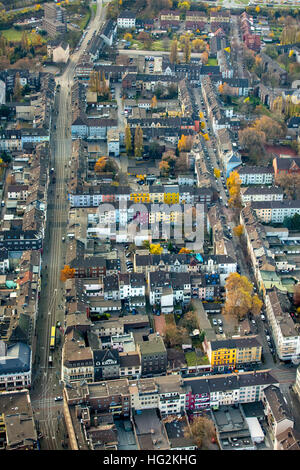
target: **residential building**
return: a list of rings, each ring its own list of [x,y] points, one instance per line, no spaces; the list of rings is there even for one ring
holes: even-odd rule
[[[294,419],[291,414],[288,407],[286,402],[279,388],[273,385],[270,385],[264,389],[263,394],[262,401],[264,405],[266,418],[268,423],[272,438],[275,439],[279,435],[289,429],[294,427]]]
[[[299,432],[292,428],[287,428],[286,430],[279,434],[275,437],[274,446],[274,450],[290,450],[294,451],[296,450],[300,451],[300,436]]]
[[[97,382],[103,379],[107,380],[108,379],[114,379],[119,378],[120,374],[120,365],[119,354],[116,349],[105,349],[101,350],[93,350],[94,370],[94,382]]]
[[[130,379],[139,379],[141,376],[142,371],[141,368],[141,360],[139,354],[135,351],[130,351],[126,352],[123,352],[119,353],[120,367],[120,377],[126,377]]]
[[[256,336],[235,338],[218,341],[214,341],[208,342],[205,348],[212,368],[219,371],[238,368],[245,364],[258,364],[261,362],[262,354],[262,346],[258,341]]]
[[[135,28],[136,20],[136,16],[134,12],[128,11],[123,11],[117,19],[117,24],[118,28],[123,29],[133,29]]]
[[[211,414],[216,430],[217,438],[221,451],[230,450],[247,450],[245,451],[256,450],[255,444],[252,439],[248,423],[244,413],[242,407],[236,405],[235,407],[227,406],[220,406],[218,410],[212,410]]]
[[[107,134],[107,151],[109,156],[113,156],[118,157],[120,154],[120,132],[116,129],[108,129]]]
[[[9,391],[27,388],[31,387],[32,359],[31,348],[27,345],[23,343],[17,343],[9,345],[0,339],[0,391]]]
[[[80,382],[84,381],[89,382],[94,382],[94,367],[93,352],[91,348],[85,346],[85,343],[82,337],[77,330],[71,330],[65,337],[62,353],[62,379],[66,383]]]
[[[64,33],[67,31],[66,14],[65,9],[58,5],[54,3],[46,3],[44,6],[44,10],[43,27],[51,37],[55,37],[58,34]]]
[[[146,340],[137,343],[137,350],[139,354],[141,362],[141,372],[142,376],[162,375],[166,373],[167,365],[167,352],[164,343],[163,339],[155,334],[151,334]]]
[[[180,302],[189,303],[191,296],[191,286],[190,273],[185,273],[167,272],[158,271],[154,272],[148,272],[148,279],[149,299],[150,305],[159,304],[161,303],[161,298],[166,288],[171,288],[170,294],[172,294],[174,304]]]
[[[282,201],[283,199],[284,193],[282,189],[278,187],[273,186],[269,187],[256,187],[258,186],[252,187],[251,186],[241,191],[242,201],[243,203],[252,202],[278,201]]]
[[[0,394],[0,410],[1,408],[0,422],[1,450],[36,450],[39,448],[38,435],[30,399],[29,390],[24,390],[7,392],[3,391]]]
[[[300,172],[300,157],[288,158],[281,158],[277,157],[273,159],[273,165],[275,177],[282,174],[299,174]]]
[[[285,200],[279,201],[270,201],[252,202],[251,206],[255,212],[259,220],[265,223],[282,223],[285,218],[291,218],[296,214],[300,214],[300,200]]]
[[[274,182],[274,169],[271,167],[267,167],[251,166],[243,165],[243,166],[236,168],[242,182],[242,185],[259,185],[257,184],[272,185]]]
[[[180,23],[180,11],[178,10],[164,10],[160,12],[160,24],[162,28],[166,28],[171,27],[175,28],[179,27]]]
[[[271,328],[272,336],[274,340],[277,356],[284,361],[297,360],[300,356],[300,336],[295,324],[290,315],[290,303],[286,294],[281,292],[276,288],[268,290],[265,297],[266,309],[266,314]]]

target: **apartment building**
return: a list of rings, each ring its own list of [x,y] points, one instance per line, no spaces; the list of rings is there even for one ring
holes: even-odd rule
[[[65,9],[60,6],[53,3],[45,3],[44,8],[43,29],[45,29],[49,35],[53,37],[60,33],[64,33],[67,31],[66,14]]]
[[[284,200],[280,201],[272,201],[252,202],[251,206],[256,213],[257,217],[264,223],[282,223],[286,217],[289,218],[293,217],[296,214],[300,214],[300,200]]]
[[[231,405],[239,403],[249,403],[262,400],[264,389],[271,385],[279,385],[270,370],[236,374],[212,375],[207,377],[184,379],[177,375],[171,375],[159,377],[128,380],[127,378],[82,385],[74,383],[73,388],[65,388],[66,399],[69,406],[89,402],[89,406],[99,414],[108,412],[114,415],[128,416],[131,412],[137,412],[158,409],[163,417],[173,414],[181,414],[184,410],[191,411],[196,414],[198,410],[213,408],[217,409],[222,405]]]
[[[118,157],[120,153],[120,134],[119,130],[115,129],[108,129],[107,134],[107,147],[108,155]]]
[[[219,341],[212,341],[205,344],[205,347],[212,369],[219,371],[238,368],[245,364],[257,364],[261,362],[262,350],[262,346],[259,342],[256,336],[235,338]]]
[[[145,282],[146,284],[145,275],[137,273],[127,274],[123,274],[119,273],[119,281],[120,299],[127,299],[131,297],[137,297],[145,295]]]
[[[154,272],[148,272],[148,279],[149,299],[150,305],[159,304],[161,303],[161,298],[164,293],[164,289],[168,288],[171,289],[170,293],[173,297],[174,303],[180,302],[187,303],[191,300],[191,282],[189,273],[167,273],[159,271]]]
[[[4,341],[0,341],[0,361],[1,365],[0,370],[0,391],[9,391],[27,388],[30,388],[31,384],[31,380],[32,358],[31,349],[26,343],[16,343],[8,346]]]
[[[135,28],[136,22],[136,16],[134,12],[128,11],[124,11],[124,12],[120,14],[120,15],[117,19],[117,27],[121,29],[131,29]]]
[[[276,350],[278,357],[282,360],[287,361],[300,358],[300,335],[289,313],[290,304],[286,294],[280,291],[276,288],[267,291],[265,298],[266,309],[266,313],[270,326],[275,345]]]
[[[130,382],[131,402],[132,410],[139,411],[158,408],[162,416],[173,414],[179,415],[185,408],[185,388],[182,379],[178,376],[165,376],[163,377],[158,377],[146,379],[140,379],[137,383]]]
[[[250,166],[244,165],[237,168],[236,169],[241,179],[242,185],[272,185],[274,182],[274,170],[272,167],[268,167]]]
[[[155,334],[152,334],[145,340],[137,343],[137,350],[139,354],[141,361],[141,372],[142,376],[157,375],[161,375],[166,373],[167,367],[167,352],[164,343],[163,339]]]
[[[207,22],[207,17],[205,13],[201,11],[188,11],[186,12],[185,25],[185,29],[194,31],[198,30],[202,31],[204,28]]]
[[[22,131],[13,129],[12,130],[8,129],[9,130],[1,130],[0,135],[0,150],[11,152],[14,151],[18,151],[22,150],[23,146],[22,137]]]
[[[65,337],[62,353],[62,378],[66,383],[87,381],[85,382],[94,382],[94,367],[93,352],[90,347],[86,347],[83,338],[77,330],[71,330]]]
[[[270,385],[278,385],[277,379],[272,374],[272,370],[261,370],[263,371],[245,372],[237,374],[232,374],[212,375],[205,377],[197,377],[183,380],[186,388],[186,409],[197,413],[197,410],[208,409],[208,408],[217,409],[222,405],[233,405],[239,403],[248,403],[258,401],[262,399],[264,389]]]
[[[94,382],[100,381],[102,379],[111,379],[115,378],[115,379],[119,378],[120,372],[120,363],[118,349],[113,349],[107,348],[100,350],[93,350],[93,354],[94,378]]]
[[[149,326],[149,320],[147,315],[138,314],[134,316],[126,316],[122,318],[115,319],[111,319],[103,321],[95,322],[91,329],[95,333],[100,337],[108,337],[118,335],[122,335],[130,330],[135,329],[144,328]]]
[[[243,203],[254,202],[278,201],[283,201],[284,191],[278,187],[272,186],[270,187],[247,187],[244,192],[242,189],[241,195]]]
[[[175,27],[179,27],[180,23],[180,11],[178,10],[164,10],[160,12],[160,24],[162,28]]]
[[[1,439],[0,450],[35,450],[39,449],[38,436],[33,410],[31,404],[29,392],[28,390],[19,390],[21,391],[4,392],[0,393],[0,408],[1,412],[0,419],[0,433]]]
[[[102,257],[95,257],[91,257],[85,258],[82,257],[73,259],[70,264],[70,267],[75,270],[74,277],[77,278],[99,278],[99,276],[106,274],[106,260]]]
[[[141,360],[139,354],[135,351],[130,351],[126,352],[122,352],[119,354],[120,368],[120,377],[126,377],[130,379],[139,379],[141,376],[142,371],[141,366]]]
[[[203,273],[214,274],[218,274],[220,279],[220,285],[224,287],[226,279],[230,273],[236,272],[237,268],[237,261],[230,256],[226,255],[202,255],[203,261],[199,265],[199,270]]]
[[[270,385],[264,389],[262,399],[264,405],[266,418],[268,423],[269,429],[271,433],[272,438],[275,439],[279,435],[289,429],[294,427],[294,421],[293,417],[290,412],[286,402],[279,388],[273,385]]]
[[[190,255],[184,254],[176,254],[146,255],[134,254],[134,271],[137,273],[143,273],[147,276],[149,272],[159,271],[170,272],[181,272],[196,271],[198,263],[197,262],[193,263]]]

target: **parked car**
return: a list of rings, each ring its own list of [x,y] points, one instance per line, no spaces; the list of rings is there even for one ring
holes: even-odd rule
[[[214,326],[218,326],[216,325],[218,324],[216,319],[214,318],[212,321]]]
[[[219,333],[222,334],[223,334],[223,330],[221,326],[219,326]]]
[[[223,325],[223,323],[222,319],[218,319],[218,325],[221,326]]]
[[[62,401],[63,399],[63,397],[61,396],[57,396],[56,398],[55,396],[55,401]]]

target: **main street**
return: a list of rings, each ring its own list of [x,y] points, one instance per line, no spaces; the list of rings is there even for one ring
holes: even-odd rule
[[[36,345],[35,362],[33,366],[33,374],[31,396],[32,403],[39,430],[43,436],[41,443],[41,449],[62,449],[62,441],[65,437],[62,422],[62,403],[54,400],[55,396],[62,396],[61,371],[61,351],[63,340],[62,332],[57,327],[58,343],[55,351],[49,351],[50,335],[51,327],[56,325],[58,321],[64,326],[64,293],[63,286],[60,280],[60,272],[64,265],[65,247],[63,239],[66,235],[67,219],[68,215],[67,186],[69,166],[68,165],[71,155],[72,144],[70,131],[71,121],[71,105],[70,92],[73,81],[76,63],[86,47],[94,32],[98,31],[104,19],[105,10],[102,6],[102,1],[98,0],[96,14],[83,41],[79,50],[71,56],[70,60],[62,76],[56,78],[56,83],[60,85],[60,90],[57,94],[56,98],[52,128],[50,134],[51,168],[53,168],[56,176],[56,183],[49,186],[47,215],[47,222],[42,260],[42,277],[41,294],[36,326]],[[49,364],[49,357],[51,353],[53,364]]]

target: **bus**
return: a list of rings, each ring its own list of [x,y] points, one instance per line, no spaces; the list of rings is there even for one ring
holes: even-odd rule
[[[54,350],[55,349],[56,329],[54,325],[51,329],[50,346],[50,350]]]

